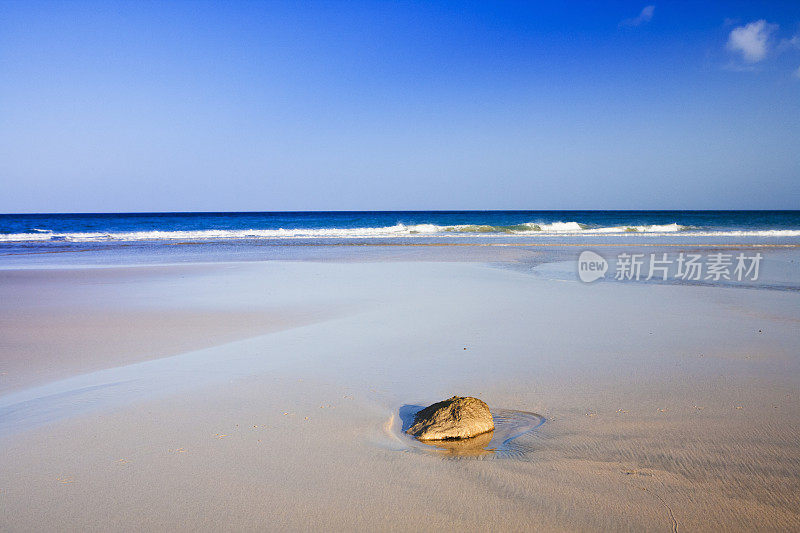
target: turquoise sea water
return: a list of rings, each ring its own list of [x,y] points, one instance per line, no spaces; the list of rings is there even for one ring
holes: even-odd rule
[[[191,238],[198,239],[224,239],[375,238],[485,236],[491,235],[528,237],[577,234],[582,235],[630,233],[647,233],[722,234],[772,236],[800,236],[800,211],[399,211],[395,212],[306,212],[176,213],[64,214],[0,214],[0,242],[54,242],[153,241]]]
[[[182,213],[56,214],[0,214],[0,267],[21,263],[66,262],[146,262],[170,260],[219,260],[284,255],[302,255],[301,249],[365,245],[429,244],[595,245],[604,244],[636,245],[645,244],[711,245],[715,244],[800,245],[800,211],[383,211],[379,212],[294,212]]]

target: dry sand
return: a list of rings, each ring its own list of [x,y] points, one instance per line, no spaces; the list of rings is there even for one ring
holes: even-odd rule
[[[322,310],[327,314],[255,337],[253,328],[231,343],[206,342],[196,351],[156,360],[143,349],[137,363],[0,395],[0,416],[7,417],[0,443],[0,524],[3,530],[402,530],[427,528],[493,530],[800,530],[800,362],[798,358],[800,294],[779,291],[553,281],[473,263],[373,263],[266,263],[142,271],[119,282],[113,273],[92,288],[95,301],[123,301],[137,328],[154,307],[182,305],[187,313],[211,305],[220,313],[252,312],[258,301],[269,314],[282,308]],[[547,418],[545,424],[516,440],[515,454],[450,459],[406,445],[392,424],[403,404],[425,404],[454,394],[479,396],[492,407],[537,412]],[[30,295],[2,303],[3,311],[35,308],[47,317],[69,312],[71,300],[34,301]],[[8,415],[24,394],[30,412],[52,412],[57,418],[36,427]],[[54,293],[77,299],[73,281],[48,272]],[[75,382],[108,386],[112,393],[76,392]],[[60,367],[64,378],[87,370],[75,357],[75,368]],[[23,283],[5,281],[2,290],[24,295]],[[147,295],[161,295],[159,305],[133,305]],[[105,329],[91,332],[113,346]],[[58,339],[44,338],[41,345],[58,345]]]

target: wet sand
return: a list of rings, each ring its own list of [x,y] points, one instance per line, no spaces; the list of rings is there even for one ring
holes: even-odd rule
[[[310,323],[327,318],[336,313],[332,306],[317,301],[278,306],[265,296],[239,294],[237,299],[225,298],[227,266],[223,265],[164,266],[44,270],[0,270],[0,322],[0,373],[0,394],[74,375],[178,354],[192,350]]]
[[[131,327],[148,331],[169,313],[179,323],[182,312],[265,317],[242,330],[202,325],[193,331],[210,331],[186,351],[174,356],[142,340],[141,350],[85,366],[74,349],[89,336],[115,347],[115,328],[85,329],[64,350],[57,374],[25,378],[1,395],[0,524],[4,530],[254,530],[258,529],[395,530],[427,528],[493,530],[790,530],[800,528],[800,358],[800,294],[789,291],[612,283],[589,285],[476,264],[428,262],[331,263],[269,262],[104,272],[85,270],[3,282],[0,290],[20,296],[0,301],[5,318],[18,308],[66,322],[71,308],[117,301]],[[397,435],[402,406],[424,405],[455,394],[481,397],[494,409],[538,413],[547,421],[515,439],[513,452],[464,457],[421,452]],[[61,341],[52,329],[41,329],[37,346],[58,346]],[[4,348],[2,366],[25,370],[12,348]],[[50,300],[25,291],[25,285],[49,284]],[[271,321],[283,309],[297,313],[278,327]],[[181,325],[164,328],[183,336]],[[135,346],[135,336],[119,344]]]

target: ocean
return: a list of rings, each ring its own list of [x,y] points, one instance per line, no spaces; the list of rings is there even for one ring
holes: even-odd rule
[[[57,214],[0,214],[0,267],[15,267],[23,265],[162,262],[210,260],[239,260],[273,258],[308,258],[307,250],[336,249],[336,253],[362,253],[355,246],[434,245],[441,246],[471,244],[494,245],[677,245],[739,245],[800,246],[800,210],[787,211],[390,211],[171,213]]]
[[[375,211],[353,212],[330,212],[135,213],[98,214],[0,214],[0,243],[104,242],[169,241],[190,239],[205,240],[241,240],[262,239],[285,240],[308,239],[352,239],[489,238],[493,237],[533,239],[557,236],[668,235],[679,233],[682,237],[721,236],[746,237],[800,237],[800,211]]]

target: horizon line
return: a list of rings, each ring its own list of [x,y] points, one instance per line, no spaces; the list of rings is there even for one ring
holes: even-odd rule
[[[237,211],[124,211],[94,212],[16,212],[0,213],[0,216],[30,216],[53,215],[173,215],[252,214],[306,214],[315,213],[319,214],[328,213],[495,213],[499,212],[516,213],[545,213],[580,212],[659,212],[668,213],[672,212],[691,213],[734,212],[800,212],[800,209],[785,209],[775,208],[773,209],[440,209],[352,210],[300,210],[266,211],[253,210]]]

